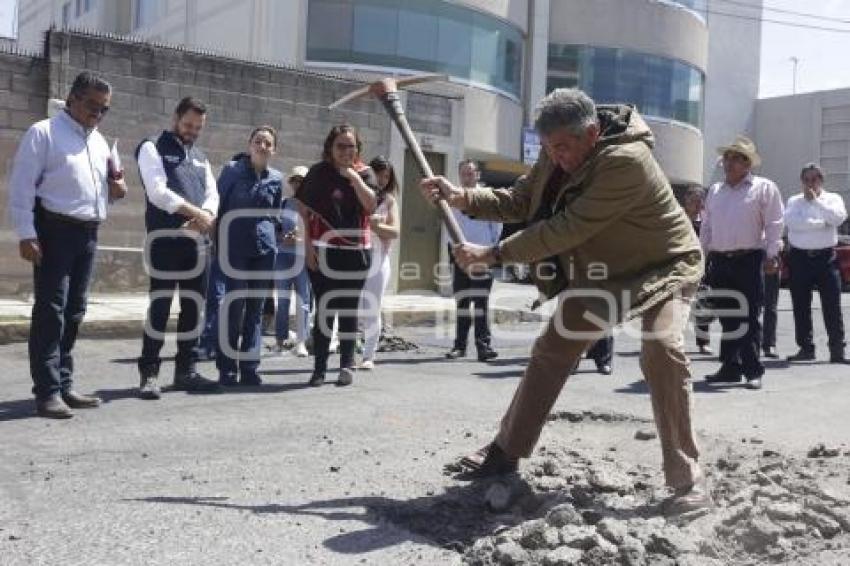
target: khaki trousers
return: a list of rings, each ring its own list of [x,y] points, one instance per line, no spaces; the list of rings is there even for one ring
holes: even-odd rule
[[[673,488],[687,488],[697,481],[701,474],[697,460],[699,455],[694,436],[691,419],[692,393],[689,360],[684,352],[683,332],[688,318],[693,293],[690,289],[660,303],[642,315],[642,339],[640,366],[649,388],[654,416],[662,449],[664,473],[667,485]],[[605,335],[605,331],[585,318],[585,307],[574,297],[564,299],[559,305],[543,334],[536,339],[524,376],[503,419],[496,441],[507,454],[518,457],[530,456],[551,410],[572,369],[590,344]]]

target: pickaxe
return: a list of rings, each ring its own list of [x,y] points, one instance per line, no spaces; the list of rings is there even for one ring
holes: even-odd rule
[[[381,101],[385,109],[401,134],[407,146],[412,153],[422,176],[427,178],[434,176],[432,171],[410,127],[401,104],[399,93],[399,88],[419,83],[449,79],[446,75],[436,74],[426,74],[400,79],[386,78],[349,93],[330,105],[328,109],[334,109],[349,101],[368,95],[374,96]],[[441,217],[447,228],[452,241],[456,244],[464,244],[466,240],[447,202],[441,198],[436,203]]]

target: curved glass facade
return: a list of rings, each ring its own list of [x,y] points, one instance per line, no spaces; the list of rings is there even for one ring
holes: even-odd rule
[[[307,62],[346,63],[417,71],[445,73],[453,77],[487,86],[519,98],[521,93],[521,73],[523,61],[523,36],[519,29],[495,17],[441,0],[418,0],[414,2],[398,0],[312,0],[309,2],[306,58]]]
[[[707,14],[707,0],[664,0],[672,3],[681,5],[689,9],[698,14],[702,17],[705,22]]]
[[[624,49],[569,45],[550,44],[548,50],[547,92],[559,87],[576,87],[586,91],[597,103],[630,103],[635,105],[641,114],[679,121],[702,129],[704,89],[704,74],[698,69],[680,61]]]

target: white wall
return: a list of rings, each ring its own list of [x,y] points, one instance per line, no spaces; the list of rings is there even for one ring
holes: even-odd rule
[[[824,168],[826,188],[841,193],[845,199],[845,203],[850,204],[850,122],[850,89],[843,89],[759,100],[756,105],[755,120],[755,140],[763,162],[760,172],[777,183],[785,199],[800,191],[799,174],[802,166],[808,162],[819,162]]]

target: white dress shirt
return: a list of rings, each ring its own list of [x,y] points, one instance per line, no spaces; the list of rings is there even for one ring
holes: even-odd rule
[[[785,221],[788,231],[788,238],[791,246],[799,249],[814,250],[834,247],[837,243],[837,227],[847,218],[847,214],[843,198],[838,194],[822,190],[819,196],[812,200],[806,200],[802,194],[795,195],[789,198],[785,213]]]
[[[725,182],[714,184],[707,194],[700,231],[700,239],[705,252],[727,252],[752,249],[764,249],[768,257],[775,257],[782,248],[783,214],[783,205],[780,191],[774,183],[768,179],[749,174],[737,186],[731,186]]]
[[[453,210],[454,215],[464,235],[469,243],[487,246],[493,246],[498,243],[502,229],[502,224],[498,222],[472,219],[454,208]]]
[[[111,154],[107,142],[97,129],[87,130],[72,118],[67,111],[62,111],[52,118],[40,121],[31,126],[24,135],[15,155],[9,180],[9,216],[15,232],[20,240],[37,238],[34,222],[35,198],[39,198],[42,206],[47,210],[86,221],[103,221],[106,217],[108,193],[108,160]]]
[[[148,200],[155,206],[171,214],[175,213],[179,207],[185,203],[185,199],[167,186],[167,177],[162,163],[162,159],[153,142],[147,141],[142,144],[139,151],[138,164],[141,176]],[[204,202],[199,207],[215,215],[218,213],[219,197],[216,181],[208,159],[205,164],[206,174]]]

